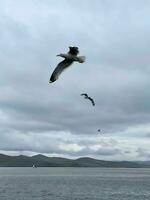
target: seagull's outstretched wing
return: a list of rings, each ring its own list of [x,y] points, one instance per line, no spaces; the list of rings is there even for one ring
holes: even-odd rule
[[[71,60],[64,59],[63,61],[59,63],[53,72],[50,78],[49,82],[51,83],[57,80],[60,74],[68,67],[74,62]]]
[[[82,93],[81,96],[83,96],[88,97],[87,93]]]
[[[95,104],[94,100],[90,97],[87,98],[91,101],[93,106],[95,106]]]

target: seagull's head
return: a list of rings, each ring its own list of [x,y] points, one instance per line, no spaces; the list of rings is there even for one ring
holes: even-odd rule
[[[61,54],[57,54],[56,56],[61,56]]]
[[[63,57],[64,58],[65,57],[64,54],[61,53],[55,56]]]
[[[72,47],[70,45],[69,50],[69,52],[67,52],[73,55],[77,55],[79,52],[78,47],[74,47],[76,46]]]

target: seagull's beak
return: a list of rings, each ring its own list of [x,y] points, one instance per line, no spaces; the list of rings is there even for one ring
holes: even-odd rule
[[[60,56],[60,54],[55,55],[58,56]]]

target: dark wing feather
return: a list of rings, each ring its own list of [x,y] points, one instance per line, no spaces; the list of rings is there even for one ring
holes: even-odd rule
[[[95,106],[95,102],[94,101],[91,97],[87,98],[91,101],[93,106]]]
[[[65,59],[63,61],[59,63],[53,72],[50,78],[50,81],[48,82],[53,82],[57,80],[60,74],[68,67],[73,63],[73,61]]]
[[[89,96],[85,93],[81,94],[81,96],[83,96],[87,97]]]

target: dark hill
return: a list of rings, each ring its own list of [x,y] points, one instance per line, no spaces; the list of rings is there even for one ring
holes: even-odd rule
[[[10,156],[2,154],[0,154],[0,167],[31,167],[34,165],[33,164],[39,167],[111,167],[120,168],[118,167],[131,168],[150,167],[150,163],[149,161],[145,162],[137,162],[119,161],[109,161],[99,160],[87,157],[84,157],[76,159],[70,159],[58,157],[49,157],[39,154],[31,157],[27,156],[19,155],[21,156]]]

